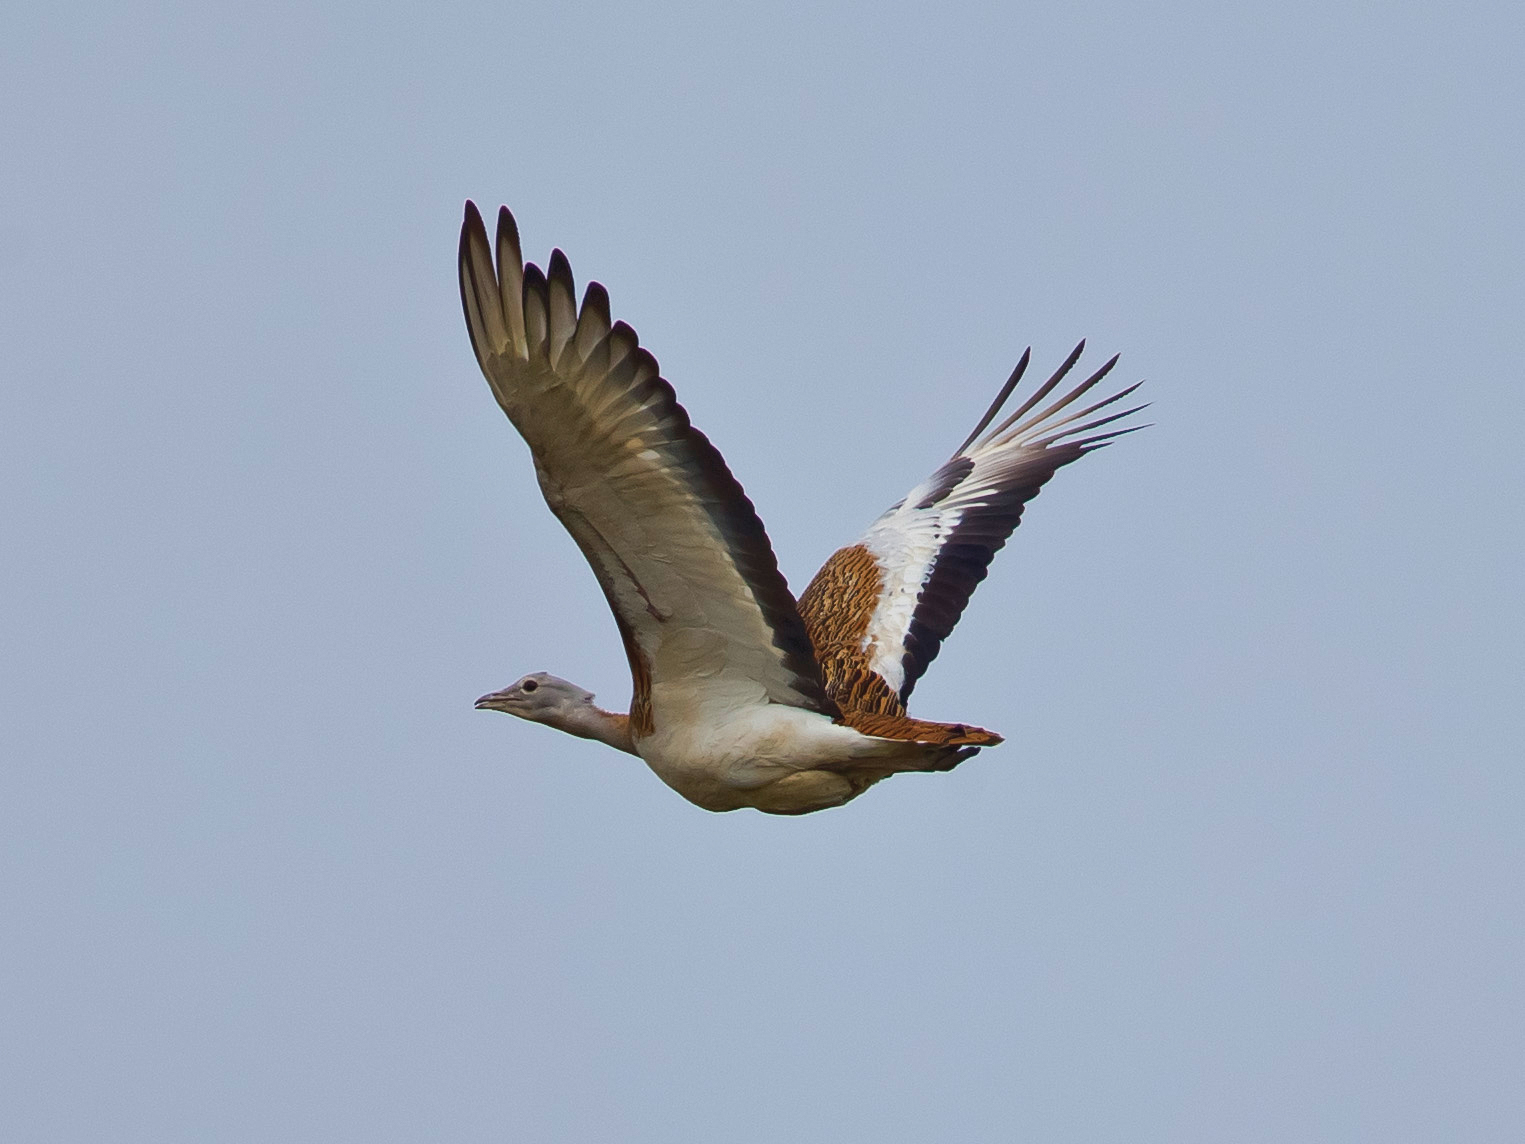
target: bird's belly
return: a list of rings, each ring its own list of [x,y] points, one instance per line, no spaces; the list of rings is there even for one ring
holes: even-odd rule
[[[664,731],[660,717],[654,734],[637,742],[637,750],[656,775],[687,800],[714,812],[750,807],[780,813],[800,813],[842,803],[867,785],[834,772],[875,753],[877,742],[816,713],[778,705],[764,705],[719,721],[686,722],[677,729]]]

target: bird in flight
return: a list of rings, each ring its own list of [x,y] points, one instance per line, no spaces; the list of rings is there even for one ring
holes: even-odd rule
[[[1141,426],[1102,429],[1144,407],[1101,413],[1133,392],[1137,384],[1092,404],[1080,402],[1113,368],[1116,357],[1049,402],[1082,353],[1083,341],[1050,378],[992,427],[1029,365],[1030,348],[968,438],[946,462],[870,525],[859,541],[832,554],[798,600],[790,592],[755,509],[711,442],[693,426],[652,356],[625,322],[612,321],[606,288],[591,281],[578,307],[570,264],[558,248],[544,271],[523,261],[516,221],[505,207],[498,212],[495,257],[482,217],[468,200],[459,245],[460,295],[475,356],[501,408],[528,443],[543,497],[590,563],[614,616],[634,681],[629,713],[604,711],[588,691],[541,671],[477,700],[476,707],[510,713],[638,756],[670,787],[705,810],[802,814],[841,805],[897,772],[945,772],[1002,737],[976,726],[925,721],[907,715],[907,700],[1031,500],[1057,469]]]

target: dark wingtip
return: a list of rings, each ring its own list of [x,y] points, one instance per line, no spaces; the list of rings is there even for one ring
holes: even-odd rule
[[[519,234],[515,217],[505,205],[500,207],[497,218],[497,231],[499,248],[502,248],[506,239],[510,239],[513,249],[519,249]],[[472,205],[468,201],[468,206]]]
[[[465,305],[466,275],[476,276],[472,270],[474,260],[471,254],[472,243],[479,241],[486,248],[489,261],[491,257],[491,247],[482,218],[474,203],[469,198],[464,205],[463,219],[458,246],[458,268],[462,293],[463,306]]]
[[[474,203],[469,199],[465,201],[463,222],[460,233],[458,248],[457,274],[463,311],[469,332],[474,329],[473,309],[477,304],[470,295],[477,287],[468,283],[468,279],[475,284],[478,276],[474,271],[471,250],[473,242],[478,239],[486,246],[487,238],[482,219]],[[473,335],[473,347],[477,349],[475,332]]]
[[[984,415],[974,429],[954,453],[953,458],[961,456],[978,438],[999,413],[1001,408],[1019,383],[1029,364],[1032,350],[1030,345],[1024,351],[1003,387]]]
[[[474,233],[480,233],[485,240],[486,232],[482,217],[474,203],[468,199],[464,206],[460,248],[464,255],[470,236]]]
[[[1081,455],[1110,445],[1122,437],[1141,430],[1154,427],[1155,423],[1150,422],[1087,437],[1071,442],[1067,442],[1066,446],[1078,448]],[[1121,417],[1138,411],[1148,406],[1139,406],[1116,416]],[[1108,417],[1107,421],[1115,420]]]
[[[575,283],[569,261],[563,252],[558,248],[553,248],[546,270],[547,284],[555,283],[564,289],[565,293],[575,310],[576,300]]]
[[[609,321],[610,303],[607,289],[599,282],[595,280],[590,280],[585,287],[583,303],[583,310],[593,306],[595,313],[601,313],[607,322]]]

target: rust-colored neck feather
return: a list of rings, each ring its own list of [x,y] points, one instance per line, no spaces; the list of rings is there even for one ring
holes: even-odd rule
[[[591,704],[578,708],[555,722],[558,729],[580,737],[596,740],[628,753],[636,754],[631,733],[630,718],[627,714],[610,712]]]

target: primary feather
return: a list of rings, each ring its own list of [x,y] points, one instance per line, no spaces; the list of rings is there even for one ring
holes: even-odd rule
[[[530,446],[544,498],[587,557],[617,619],[636,681],[636,709],[649,705],[649,689],[680,681],[697,692],[742,682],[755,686],[770,701],[834,714],[798,612],[752,504],[706,437],[692,426],[652,356],[625,323],[610,323],[607,291],[590,283],[579,314],[569,263],[554,250],[546,274],[522,263],[516,224],[506,208],[499,212],[496,272],[481,216],[468,203],[459,257],[461,294],[473,348],[498,402]],[[709,674],[701,679],[692,670],[701,662]]]
[[[953,457],[878,518],[856,544],[834,553],[800,598],[800,609],[817,648],[826,642],[840,649],[836,659],[824,660],[827,693],[847,709],[867,704],[878,710],[903,712],[913,689],[960,618],[975,588],[985,577],[991,561],[1020,522],[1024,508],[1059,468],[1141,426],[1096,433],[1104,426],[1141,410],[1142,405],[1100,417],[1091,416],[1132,394],[1137,384],[1062,417],[1066,410],[1096,386],[1118,362],[1115,355],[1076,387],[1018,424],[1056,388],[1077,362],[1084,348],[1083,340],[1053,375],[996,428],[981,436],[1020,382],[1031,357],[1028,350],[980,422]],[[837,629],[842,626],[842,570],[858,566],[853,638],[845,646]]]

